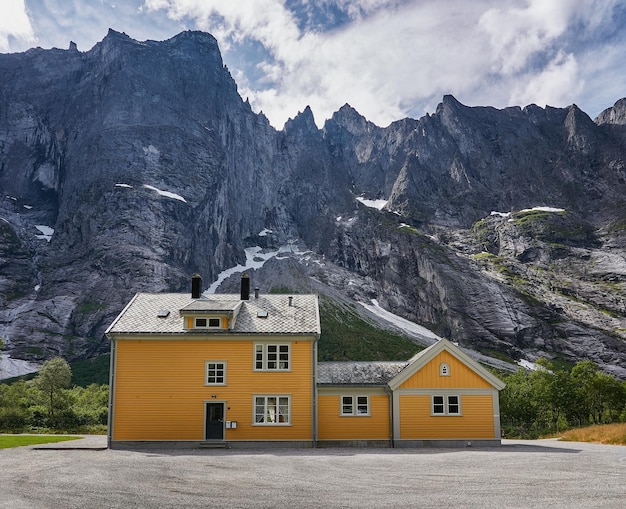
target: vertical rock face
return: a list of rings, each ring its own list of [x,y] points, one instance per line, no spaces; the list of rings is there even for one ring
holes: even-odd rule
[[[135,291],[188,291],[190,274],[197,272],[209,283],[223,270],[245,262],[247,246],[274,248],[297,241],[317,261],[290,259],[288,285],[327,283],[328,289],[362,301],[374,298],[386,308],[454,340],[484,351],[498,350],[513,359],[543,355],[594,359],[607,369],[626,377],[624,283],[626,160],[623,99],[593,121],[574,105],[566,109],[466,107],[447,95],[433,114],[379,128],[346,104],[319,130],[308,107],[276,131],[262,114],[256,114],[241,99],[212,35],[186,31],[169,40],[139,42],[113,30],[89,52],[36,49],[0,57],[0,333],[14,357],[37,361],[58,354],[78,359],[107,349],[103,331]],[[281,285],[281,271],[272,263],[262,280]],[[382,211],[364,206],[356,197],[387,202]],[[520,212],[539,205],[552,211]]]
[[[223,65],[215,38],[202,32],[185,32],[165,42],[139,42],[113,30],[89,52],[38,49],[0,57],[3,80],[0,91],[0,180],[5,198],[5,246],[19,245],[6,268],[7,305],[2,322],[14,354],[41,358],[58,353],[82,355],[105,347],[101,332],[135,291],[182,290],[188,285],[188,274],[197,271],[209,282],[222,270],[245,260],[243,250],[264,229],[272,229],[279,239],[298,238],[303,224],[303,237],[314,244],[320,242],[320,229],[309,226],[329,224],[335,207],[353,206],[341,174],[334,174],[326,149],[309,109],[291,121],[282,134],[275,131],[264,116],[255,114],[239,97],[235,83]],[[32,310],[48,306],[49,312],[37,314],[35,332],[14,317],[33,320]],[[37,238],[37,223],[55,230],[48,243]],[[23,258],[19,276],[14,265]]]

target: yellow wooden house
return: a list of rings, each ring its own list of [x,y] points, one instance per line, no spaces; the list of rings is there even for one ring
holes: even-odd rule
[[[498,393],[505,385],[444,338],[406,362],[338,363],[317,363],[317,344],[321,333],[317,295],[250,295],[248,278],[244,274],[240,295],[201,295],[199,277],[194,276],[191,294],[169,293],[163,294],[137,293],[106,331],[111,343],[110,409],[108,441],[111,448],[149,445],[255,447],[277,446],[302,447],[345,445],[393,446],[456,445],[492,445],[500,443]]]
[[[481,366],[451,342],[443,338],[405,362],[327,362],[318,364],[318,394],[319,422],[318,445],[354,445],[406,447],[441,446],[487,446],[500,444],[499,390],[504,389],[504,383]]]

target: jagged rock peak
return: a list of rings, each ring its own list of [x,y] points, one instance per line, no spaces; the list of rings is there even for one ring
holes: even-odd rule
[[[468,107],[459,102],[455,97],[450,94],[444,95],[441,103],[439,103],[436,109],[436,114],[440,114],[445,111],[454,110],[459,111],[459,110],[468,108]]]
[[[592,144],[593,132],[597,127],[586,113],[581,110],[577,105],[573,104],[567,108],[567,115],[564,122],[565,131],[566,129],[569,144],[579,150],[588,151]]]
[[[330,120],[331,121],[344,128],[349,132],[353,134],[357,134],[369,130],[371,130],[376,125],[369,121],[355,109],[346,102],[337,112],[335,112]]]
[[[606,109],[595,119],[595,123],[599,125],[606,124],[622,125],[626,125],[626,98],[622,98],[615,103],[614,106]]]
[[[579,108],[576,104],[571,104],[567,109],[567,116],[565,120],[566,127],[570,127],[575,124],[591,126],[593,127],[593,122],[587,114]]]
[[[218,49],[218,44],[216,39],[209,33],[200,31],[188,30],[189,31],[184,31],[176,35],[165,42],[170,43],[185,43],[192,42],[198,44],[204,45],[208,45],[214,48],[214,49]]]
[[[108,32],[104,39],[99,43],[106,47],[122,45],[130,43],[137,46],[156,46],[163,45],[177,47],[184,47],[195,46],[203,48],[207,48],[219,52],[217,40],[210,34],[205,32],[191,30],[182,32],[162,42],[150,40],[144,41],[139,41],[132,38],[125,33],[109,28]]]
[[[109,27],[108,32],[103,41],[125,41],[138,42],[133,39],[123,32],[119,32]]]
[[[290,118],[285,124],[283,130],[288,133],[296,131],[309,132],[313,133],[318,131],[311,108],[307,105],[304,111],[298,113],[294,118]]]

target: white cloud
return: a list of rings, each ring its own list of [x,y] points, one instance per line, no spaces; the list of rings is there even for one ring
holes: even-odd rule
[[[338,0],[338,4],[353,21],[331,31],[301,31],[294,16],[280,0],[225,2],[217,0],[146,0],[145,6],[152,10],[164,9],[176,20],[193,19],[199,27],[216,35],[224,52],[237,51],[242,41],[258,41],[266,51],[256,70],[263,78],[251,80],[241,69],[234,71],[242,95],[249,98],[256,111],[263,111],[277,128],[309,104],[319,125],[347,101],[369,119],[383,126],[410,113],[417,116],[432,110],[444,94],[452,93],[463,102],[500,106],[534,103],[565,106],[582,93],[585,83],[575,54],[562,49],[563,39],[573,22],[593,30],[611,11],[597,8],[595,0],[531,0],[527,2],[479,0],[471,2],[452,0],[445,3],[392,0]]]
[[[584,79],[579,76],[577,61],[573,55],[560,52],[541,72],[529,76],[513,89],[510,102],[514,104],[528,104],[533,102],[541,106],[550,105],[565,105],[571,97],[577,95],[584,87]]]
[[[624,81],[626,35],[622,35],[626,9],[622,0],[429,0],[128,0],[115,3],[105,0],[27,0],[28,16],[22,0],[0,0],[0,51],[21,51],[36,44],[66,48],[72,39],[83,52],[103,38],[109,26],[138,40],[164,40],[184,29],[200,29],[214,34],[243,97],[248,97],[255,111],[263,111],[275,127],[281,128],[284,122],[310,104],[319,126],[346,102],[379,126],[407,116],[418,117],[433,110],[444,94],[451,93],[465,104],[503,106],[532,103],[565,106],[575,102],[592,116],[625,94]]]
[[[36,45],[46,48],[68,48],[70,40],[76,42],[80,51],[88,51],[107,34],[108,28],[123,32],[139,40],[151,39],[162,40],[171,37],[185,28],[183,24],[168,19],[165,13],[152,12],[148,14],[141,7],[144,0],[126,0],[119,2],[108,0],[0,0],[0,52],[24,51]]]
[[[36,40],[26,8],[24,0],[3,0],[0,6],[0,52],[6,52],[10,51],[10,38],[18,39],[21,43],[28,44],[34,44]]]
[[[519,71],[525,67],[532,56],[543,51],[559,36],[567,29],[569,19],[573,14],[572,10],[573,2],[566,0],[556,0],[548,2],[544,0],[530,0],[526,6],[518,7],[518,4],[500,6],[489,9],[480,17],[479,26],[488,34],[489,38],[494,66],[493,70],[506,74]]]
[[[346,102],[379,124],[386,124],[401,117],[419,101],[431,102],[433,95],[461,91],[469,86],[477,86],[483,61],[482,54],[485,43],[475,37],[480,3],[469,4],[460,0],[450,3],[450,11],[442,10],[437,3],[395,2],[382,0],[360,3],[361,11],[376,13],[331,32],[300,32],[295,19],[278,0],[230,2],[191,0],[146,0],[148,9],[166,8],[173,19],[193,18],[201,28],[211,31],[219,39],[222,50],[229,51],[233,44],[246,38],[258,40],[269,53],[268,60],[260,63],[270,84],[261,88],[248,81],[238,83],[243,95],[249,97],[255,109],[264,111],[277,127],[307,105],[312,106],[319,124]],[[356,9],[357,3],[345,1],[344,6]],[[465,37],[473,38],[475,45],[465,44]],[[393,9],[380,9],[391,4],[395,4]]]
[[[198,28],[210,31],[220,42],[227,46],[232,42],[240,42],[249,37],[259,41],[266,47],[278,53],[293,40],[299,38],[299,32],[294,18],[281,2],[276,0],[242,0],[226,2],[222,0],[146,0],[144,5],[150,11],[165,9],[173,20],[181,20],[188,18],[194,19]]]

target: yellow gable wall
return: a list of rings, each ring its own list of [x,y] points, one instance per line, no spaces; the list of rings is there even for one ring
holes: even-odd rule
[[[318,399],[318,440],[390,440],[390,398],[382,389],[373,393],[357,389],[344,388],[346,389],[335,389],[331,391],[319,390]],[[362,396],[369,395],[370,415],[366,416],[355,415],[351,416],[341,416],[341,399],[342,395]]]
[[[407,380],[400,385],[400,389],[415,388],[452,388],[456,389],[461,388],[479,388],[492,389],[491,384],[477,374],[469,367],[448,352],[444,350]],[[450,368],[450,376],[440,376],[440,363],[447,363]]]
[[[189,340],[116,340],[113,434],[112,440],[203,440],[205,432],[205,402],[225,402],[225,420],[237,421],[237,429],[225,429],[225,440],[312,440],[312,392],[311,339],[282,337],[280,339],[256,338],[258,341],[291,342],[291,372],[253,372],[253,346],[255,338],[238,339],[228,338]],[[254,416],[253,396],[258,395],[291,395],[291,426],[253,426]],[[205,364],[206,360],[227,361],[226,386],[205,386]]]
[[[494,412],[496,414],[498,392],[494,387],[468,366],[459,360],[446,350],[443,350],[430,361],[399,386],[394,395],[394,405],[396,438],[404,440],[439,439],[499,439],[495,424]],[[432,395],[459,395],[461,406],[461,415],[432,415]],[[448,364],[450,376],[440,376],[440,366],[443,362]]]
[[[487,439],[500,438],[495,436],[493,412],[493,400],[491,394],[460,394],[462,416],[431,416],[431,395],[399,395],[400,416],[399,423],[400,433],[398,438],[405,440],[410,439]]]

